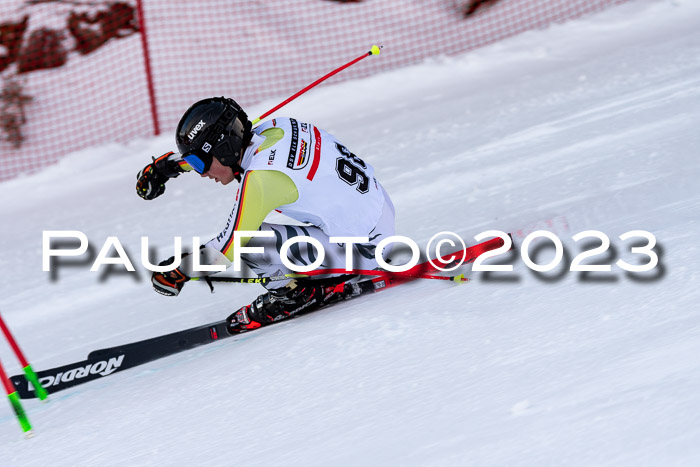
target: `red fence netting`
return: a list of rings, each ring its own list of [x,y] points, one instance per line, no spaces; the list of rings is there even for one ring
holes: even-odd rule
[[[127,141],[134,138],[172,131],[182,113],[196,100],[213,95],[228,95],[245,106],[269,97],[288,95],[377,43],[385,46],[381,60],[368,60],[330,79],[334,81],[357,78],[421,61],[434,54],[456,54],[526,31],[594,12],[628,0],[257,0],[124,0],[2,0],[0,10],[0,181],[33,171],[55,162],[67,153],[96,144]]]

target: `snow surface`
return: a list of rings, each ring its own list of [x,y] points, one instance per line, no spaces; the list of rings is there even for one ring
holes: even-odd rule
[[[49,403],[23,402],[38,436],[25,441],[8,404],[0,403],[0,466],[113,465],[696,465],[700,464],[700,342],[698,228],[700,163],[700,3],[689,0],[661,1],[639,0],[592,17],[520,36],[457,58],[439,58],[415,67],[315,90],[287,107],[283,113],[328,129],[373,165],[397,206],[397,231],[422,243],[441,230],[457,231],[468,241],[483,230],[498,229],[524,234],[539,227],[555,231],[565,244],[567,265],[583,248],[570,237],[583,230],[599,230],[610,236],[614,249],[589,262],[646,262],[617,236],[631,230],[645,229],[657,237],[660,265],[649,273],[629,275],[614,265],[611,273],[574,273],[562,268],[536,275],[516,256],[514,273],[469,274],[474,281],[464,286],[424,280],[139,367],[54,395]],[[173,148],[171,135],[81,150],[41,173],[0,184],[0,254],[4,271],[0,309],[36,370],[84,359],[89,351],[221,319],[262,292],[258,286],[220,286],[213,296],[203,284],[190,284],[174,299],[155,294],[139,261],[141,236],[149,235],[161,258],[170,254],[173,236],[214,235],[225,224],[235,190],[189,176],[170,181],[165,196],[146,204],[134,194],[135,174],[149,158]],[[55,275],[41,271],[41,243],[44,230],[81,230],[87,234],[95,255],[109,235],[118,237],[139,270],[138,274],[89,272],[90,260],[59,268]],[[8,346],[1,344],[0,357],[11,375],[21,371]],[[250,109],[254,115],[278,102],[273,100]],[[553,254],[545,249],[536,258],[545,264]]]

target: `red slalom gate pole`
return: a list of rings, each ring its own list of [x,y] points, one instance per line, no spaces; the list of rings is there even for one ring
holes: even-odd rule
[[[33,433],[31,425],[22,406],[18,395],[7,376],[7,375],[0,361],[0,378],[7,393],[8,398],[23,431],[27,438],[33,436]]]
[[[287,104],[317,85],[336,74],[370,55],[379,55],[382,46],[373,45],[370,50],[370,51],[355,59],[339,67],[325,75],[296,93],[281,103],[266,112],[251,122],[253,126],[269,115]]]
[[[296,274],[288,274],[289,277],[299,277],[329,274],[350,274],[371,275],[395,279],[427,279],[451,281],[461,283],[469,281],[463,274],[452,276],[444,276],[432,274],[437,269],[429,262],[425,262],[417,265],[403,272],[395,272],[379,270],[357,270],[335,269],[322,269]],[[501,237],[497,237],[449,254],[434,259],[441,262],[446,268],[448,264],[461,263],[469,263],[475,260],[479,256],[484,253],[503,246],[504,241]]]
[[[371,276],[413,279],[426,279],[452,281],[460,283],[469,281],[463,274],[455,276],[443,276],[418,272],[412,273],[407,271],[403,272],[395,272],[380,270],[372,270],[356,269],[348,270],[340,268],[334,269],[321,269],[295,274],[288,274],[289,277],[305,277],[332,274],[353,274],[365,276]]]
[[[448,281],[462,283],[470,281],[462,274],[451,276],[445,276],[432,274],[437,268],[429,262],[424,262],[402,272],[395,272],[383,270],[370,270],[356,269],[348,270],[340,268],[334,269],[320,269],[299,273],[291,273],[273,277],[253,278],[241,278],[209,276],[205,279],[201,277],[194,277],[190,280],[206,280],[213,282],[246,283],[263,284],[271,282],[293,278],[300,278],[330,274],[353,274],[398,280],[428,279]],[[500,247],[504,245],[504,239],[497,237],[478,244],[441,256],[435,260],[441,262],[444,267],[457,266],[462,263],[470,263],[484,253]]]
[[[43,401],[47,399],[48,394],[39,381],[37,376],[32,367],[27,360],[3,319],[0,313],[0,327],[6,339],[12,348],[16,356],[22,365],[26,378],[33,386],[36,394],[39,399]]]

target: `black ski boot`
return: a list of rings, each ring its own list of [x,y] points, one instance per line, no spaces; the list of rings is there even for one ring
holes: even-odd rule
[[[242,307],[227,318],[228,332],[234,334],[249,331],[293,316],[299,313],[315,310],[331,302],[342,299],[344,295],[345,276],[341,278],[333,278],[329,280],[304,281],[298,280],[283,288],[270,290],[269,292],[259,296],[252,304]]]

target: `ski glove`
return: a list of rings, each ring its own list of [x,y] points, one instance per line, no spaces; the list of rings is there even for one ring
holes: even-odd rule
[[[138,173],[137,178],[136,190],[138,195],[145,200],[151,200],[163,194],[165,190],[165,183],[168,179],[158,174],[153,164],[149,164]]]
[[[138,195],[145,200],[151,200],[163,194],[165,190],[165,184],[170,178],[174,178],[183,172],[178,163],[169,159],[173,152],[168,152],[156,159],[151,163],[146,166],[138,173],[137,178],[136,190]]]
[[[191,279],[184,274],[177,268],[170,271],[164,272],[154,272],[152,275],[152,283],[155,291],[163,295],[170,296],[177,296],[184,286],[185,283]],[[165,265],[173,262],[174,257],[168,259],[163,261],[158,265]]]

